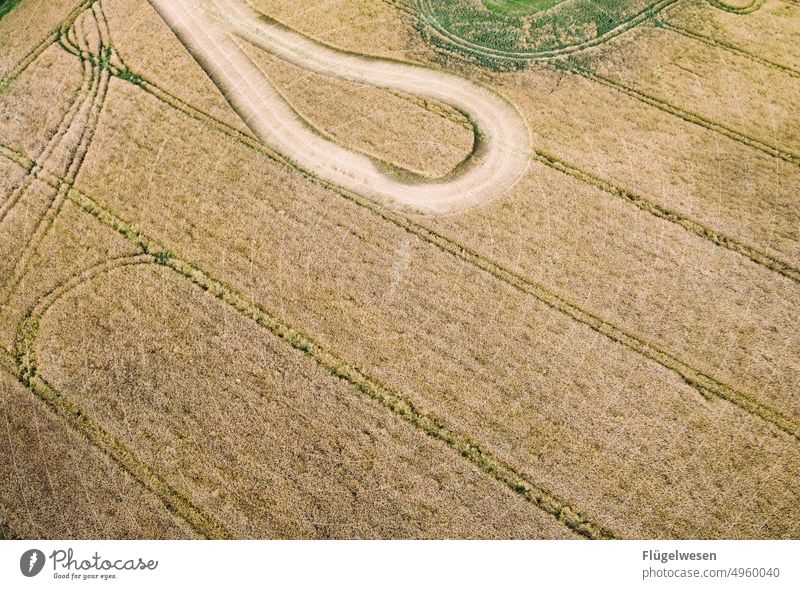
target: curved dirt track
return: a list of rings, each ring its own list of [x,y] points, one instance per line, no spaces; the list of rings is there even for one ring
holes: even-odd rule
[[[410,64],[356,55],[322,45],[269,20],[241,0],[148,0],[211,77],[259,139],[320,177],[345,188],[374,197],[387,204],[428,214],[446,213],[471,207],[503,193],[524,173],[528,164],[530,142],[527,126],[515,108],[498,95],[485,88],[458,76]],[[233,37],[239,37],[295,65],[322,74],[430,98],[449,104],[469,117],[482,133],[481,149],[459,171],[437,181],[405,181],[388,173],[367,156],[347,150],[315,133],[291,107],[241,49]]]

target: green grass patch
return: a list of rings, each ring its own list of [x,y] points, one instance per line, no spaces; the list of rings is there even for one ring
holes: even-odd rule
[[[523,15],[531,14],[549,9],[565,0],[484,0],[484,4],[490,11],[502,13],[507,13]]]

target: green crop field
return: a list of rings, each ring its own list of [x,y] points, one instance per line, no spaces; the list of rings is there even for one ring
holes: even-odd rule
[[[562,3],[565,0],[486,0],[484,3],[487,8],[495,12],[517,14],[525,15],[543,11]]]
[[[612,34],[629,29],[645,20],[652,14],[675,2],[675,0],[650,1],[644,0],[612,0],[600,3],[589,0],[572,0],[568,2],[553,0],[501,0],[496,2],[489,0],[479,7],[465,0],[445,0],[440,2],[422,1],[421,7],[425,23],[433,28],[445,43],[449,43],[462,51],[466,47],[473,53],[482,51],[497,57],[535,57],[541,54],[568,51],[595,42]]]

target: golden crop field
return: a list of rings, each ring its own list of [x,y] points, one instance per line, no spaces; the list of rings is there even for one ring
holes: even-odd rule
[[[592,0],[76,0],[0,2],[0,400],[0,536],[11,538],[241,538],[800,539],[800,4],[795,0],[610,0],[601,12]]]

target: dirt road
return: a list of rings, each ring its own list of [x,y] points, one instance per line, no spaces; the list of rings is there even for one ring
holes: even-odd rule
[[[320,44],[268,19],[240,0],[148,0],[214,81],[259,139],[320,177],[343,187],[378,199],[387,205],[428,214],[438,214],[469,208],[503,193],[524,173],[528,164],[529,132],[522,118],[513,106],[495,93],[459,76],[415,65],[351,54]],[[297,114],[238,45],[234,37],[239,37],[293,64],[318,73],[434,99],[451,105],[473,121],[481,133],[481,147],[467,164],[449,176],[435,181],[414,179],[407,181],[381,168],[367,156],[346,149],[320,136]]]

